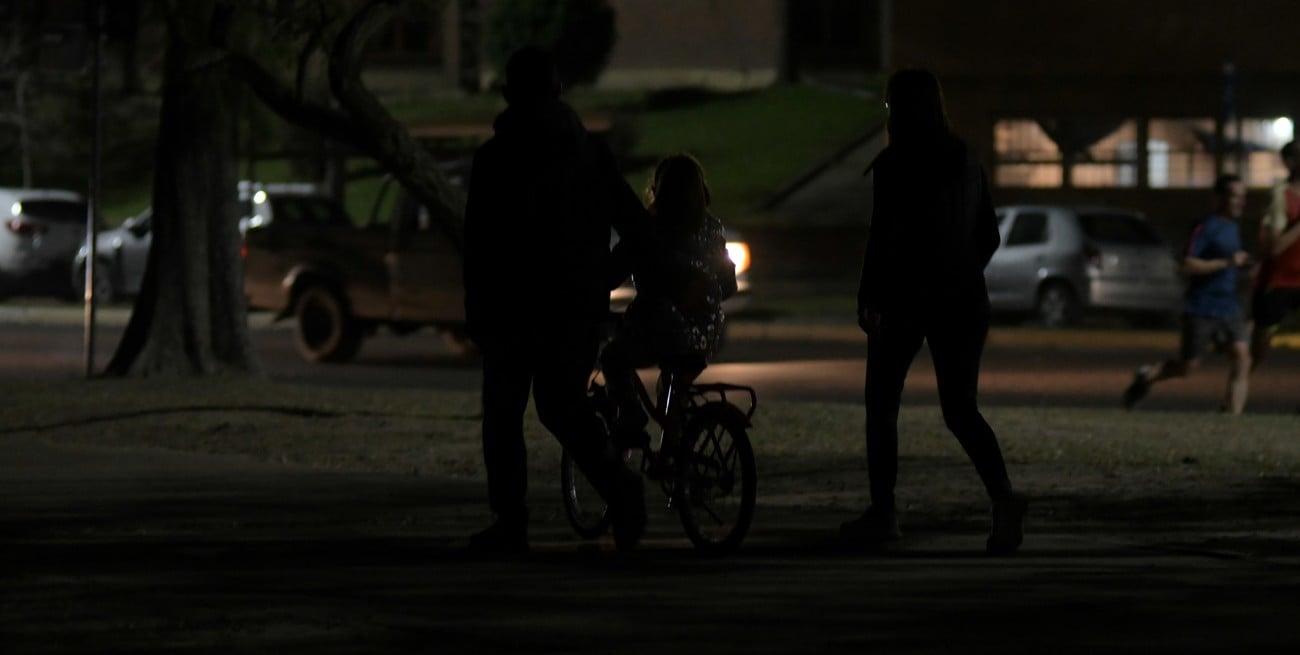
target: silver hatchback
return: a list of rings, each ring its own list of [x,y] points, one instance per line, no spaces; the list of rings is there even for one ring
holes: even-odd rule
[[[1017,205],[997,209],[1002,243],[985,270],[992,310],[1000,312],[1032,312],[1043,325],[1054,327],[1071,324],[1087,313],[1105,310],[1164,321],[1180,310],[1183,286],[1173,250],[1138,212],[1110,207],[1077,206]]]

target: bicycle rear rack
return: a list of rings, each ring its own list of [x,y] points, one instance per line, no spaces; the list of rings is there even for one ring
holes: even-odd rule
[[[727,392],[742,393],[749,395],[749,407],[745,414],[747,418],[752,419],[757,407],[756,389],[748,386],[725,383],[705,383],[692,385],[689,390],[692,399],[697,402],[704,403],[710,400],[709,394],[717,394],[717,399],[724,403],[728,403]]]

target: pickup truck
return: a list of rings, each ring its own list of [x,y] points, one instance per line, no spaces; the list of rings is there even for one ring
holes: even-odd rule
[[[369,221],[359,228],[337,202],[308,185],[242,185],[245,287],[250,309],[275,311],[277,319],[294,318],[295,346],[304,359],[315,362],[344,362],[356,355],[365,336],[383,326],[400,335],[431,325],[456,352],[470,348],[464,336],[464,295],[461,256],[454,242],[439,230],[421,204],[391,181],[383,186]],[[732,311],[748,301],[749,247],[729,230],[727,248],[737,267],[739,292],[723,306]],[[611,310],[620,312],[635,295],[635,288],[628,282],[611,293]],[[398,187],[390,212],[379,211],[392,187]],[[379,220],[382,212],[392,216],[388,221]]]
[[[402,193],[390,221],[357,226],[338,203],[309,185],[250,185],[240,188],[244,201],[243,238],[245,288],[250,309],[271,310],[280,318],[295,318],[295,344],[301,356],[313,362],[346,361],[357,353],[364,337],[384,325],[401,335],[431,325],[448,335],[453,342],[461,342],[464,314],[461,258],[455,244],[432,225],[425,210],[409,205],[415,201]]]

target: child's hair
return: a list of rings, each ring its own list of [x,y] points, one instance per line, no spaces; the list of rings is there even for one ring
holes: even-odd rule
[[[666,157],[660,161],[646,190],[648,207],[662,226],[675,236],[680,237],[691,234],[698,230],[703,221],[710,203],[710,194],[702,167],[696,159],[689,154],[681,153]]]

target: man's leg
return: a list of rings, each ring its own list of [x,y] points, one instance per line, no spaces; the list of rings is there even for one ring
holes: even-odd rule
[[[1259,366],[1271,351],[1271,340],[1287,317],[1300,309],[1300,288],[1274,288],[1257,293],[1254,299],[1253,310],[1254,327],[1251,334],[1252,371]]]
[[[1182,321],[1180,348],[1178,357],[1151,365],[1144,365],[1138,368],[1131,383],[1123,393],[1123,403],[1127,409],[1131,409],[1139,401],[1146,396],[1155,384],[1166,379],[1189,376],[1199,365],[1200,357],[1210,340],[1212,324],[1206,318],[1184,315]]]
[[[1252,371],[1262,363],[1271,349],[1271,341],[1279,323],[1286,314],[1282,304],[1283,298],[1276,290],[1264,289],[1259,291],[1254,295],[1252,303],[1252,326],[1250,342],[1251,367]]]
[[[1265,358],[1271,349],[1271,344],[1272,338],[1276,330],[1276,326],[1264,326],[1255,321],[1251,331],[1250,349],[1251,371],[1253,372]]]
[[[615,538],[621,548],[633,547],[645,530],[645,511],[641,480],[623,466],[587,394],[587,386],[595,364],[598,336],[596,326],[567,325],[536,338],[536,354],[539,362],[534,383],[534,397],[539,419],[571,455],[578,467],[609,505],[613,514]]]
[[[489,506],[497,516],[497,521],[493,526],[471,538],[471,546],[485,550],[514,550],[526,547],[527,514],[526,503],[526,454],[522,424],[531,382],[530,365],[525,353],[506,343],[487,344],[483,349],[482,424],[482,443],[489,490]]]

